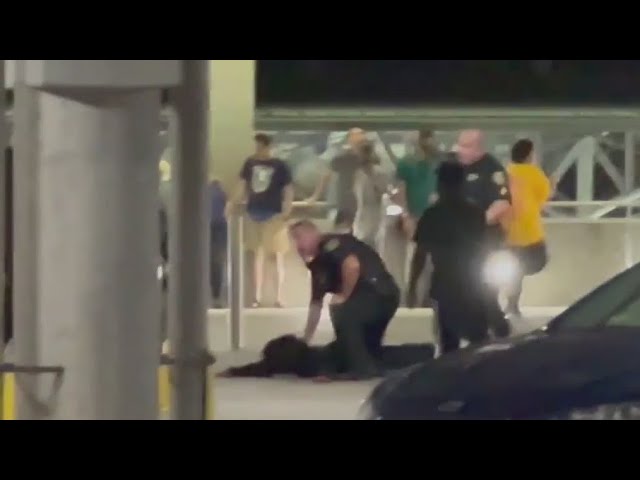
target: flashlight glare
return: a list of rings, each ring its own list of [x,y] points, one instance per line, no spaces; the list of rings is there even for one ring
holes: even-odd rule
[[[516,279],[519,274],[519,264],[517,259],[512,253],[505,251],[501,251],[490,255],[485,265],[484,275],[486,281],[495,286],[502,287],[510,286]]]

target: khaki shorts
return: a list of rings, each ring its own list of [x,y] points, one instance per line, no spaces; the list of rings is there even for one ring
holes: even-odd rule
[[[253,220],[248,216],[245,216],[244,227],[244,238],[246,247],[251,251],[256,251],[261,248],[267,253],[286,253],[289,249],[289,235],[286,221],[280,215],[263,222],[257,222]]]

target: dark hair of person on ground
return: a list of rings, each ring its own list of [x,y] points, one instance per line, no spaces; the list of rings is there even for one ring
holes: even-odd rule
[[[221,376],[236,377],[270,377],[276,375],[295,375],[304,378],[308,378],[318,375],[317,362],[314,362],[312,349],[305,342],[293,335],[284,335],[268,342],[263,349],[260,361],[252,363],[239,367],[232,367],[223,372]]]
[[[437,185],[439,194],[452,194],[460,192],[463,187],[465,179],[465,173],[464,168],[458,161],[447,160],[440,165],[437,172]]]
[[[271,146],[272,142],[272,138],[268,135],[263,133],[259,133],[254,136],[254,141],[258,144],[263,147],[267,147]]]
[[[511,152],[511,159],[513,163],[528,163],[531,159],[531,153],[533,152],[534,146],[532,141],[528,139],[521,139],[516,142],[513,146]]]

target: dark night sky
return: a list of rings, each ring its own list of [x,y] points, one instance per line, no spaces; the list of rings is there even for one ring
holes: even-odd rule
[[[485,105],[497,104],[519,106],[540,104],[561,105],[580,105],[640,103],[640,60],[264,60],[258,62],[258,79],[257,92],[259,105],[312,104],[403,104],[422,105],[431,104],[454,105],[458,104]]]

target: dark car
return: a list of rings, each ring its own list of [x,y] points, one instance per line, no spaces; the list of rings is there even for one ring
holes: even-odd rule
[[[493,341],[477,347],[462,350],[393,374],[377,386],[359,411],[359,418],[372,420],[461,419],[640,419],[640,263],[626,270],[587,295],[541,329],[523,336]]]

